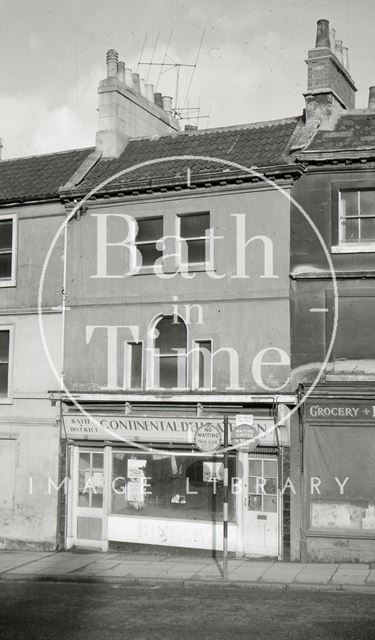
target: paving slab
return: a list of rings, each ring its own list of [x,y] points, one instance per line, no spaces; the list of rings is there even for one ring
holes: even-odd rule
[[[37,561],[52,555],[53,556],[54,554],[50,552],[17,552],[5,551],[0,553],[0,573],[10,570],[22,565],[26,565]]]
[[[361,585],[366,584],[366,582],[370,573],[370,567],[366,564],[354,564],[352,565],[344,564],[340,565],[335,573],[332,577],[331,582],[333,584],[344,584]]]
[[[371,569],[368,576],[366,585],[367,584],[372,585],[375,585],[375,569]]]
[[[307,565],[303,567],[301,571],[295,576],[294,582],[298,583],[315,584],[327,584],[337,570],[339,566],[338,564],[325,564],[321,564]]]
[[[229,578],[230,580],[254,582],[258,580],[265,572],[267,570],[273,566],[274,562],[258,562],[254,563],[245,563],[242,565],[229,572]]]
[[[36,574],[44,574],[48,575],[69,573],[71,571],[79,567],[89,564],[98,555],[94,554],[82,554],[56,553],[27,564],[25,565],[19,566],[9,572],[13,574],[23,574],[27,575]]]
[[[82,575],[98,575],[106,577],[112,577],[117,578],[126,577],[135,572],[139,569],[139,565],[144,565],[145,567],[146,563],[140,563],[136,561],[132,562],[130,561],[118,563],[112,567],[103,568],[98,570],[96,574],[85,570],[81,571]]]
[[[265,571],[259,579],[259,581],[264,582],[273,583],[271,582],[280,583],[289,583],[293,582],[296,577],[305,566],[304,564],[294,563],[289,563],[275,562],[270,568],[265,570]]]

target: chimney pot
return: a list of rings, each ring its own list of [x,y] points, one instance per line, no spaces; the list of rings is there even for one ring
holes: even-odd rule
[[[368,109],[371,110],[375,110],[375,86],[371,86],[369,89],[369,94]]]
[[[348,47],[343,47],[343,63],[345,68],[349,71],[349,58]]]
[[[342,40],[336,40],[335,47],[335,54],[339,61],[343,64],[343,51]]]
[[[142,78],[140,78],[140,94],[144,97],[146,97],[146,95],[145,80]]]
[[[132,70],[129,68],[125,68],[125,83],[128,88],[132,89],[133,87],[133,79]]]
[[[330,28],[330,47],[333,52],[335,52],[336,33],[336,29],[334,28]]]
[[[119,61],[117,67],[117,75],[119,82],[124,83],[125,83],[125,62],[121,61]]]
[[[162,101],[163,109],[167,112],[171,113],[172,111],[172,97],[168,96],[162,96]]]
[[[147,84],[145,85],[146,93],[146,97],[150,102],[154,102],[154,88],[153,84]]]
[[[107,76],[108,78],[113,77],[117,77],[118,52],[113,49],[109,49],[111,50],[108,50],[106,55],[107,71]]]
[[[317,21],[316,47],[326,47],[330,48],[330,36],[329,21],[325,19],[321,19]]]
[[[163,108],[163,104],[162,95],[160,92],[155,92],[154,94],[154,98],[155,104],[161,108]]]
[[[132,73],[133,83],[133,88],[136,92],[140,93],[140,77],[138,73]]]

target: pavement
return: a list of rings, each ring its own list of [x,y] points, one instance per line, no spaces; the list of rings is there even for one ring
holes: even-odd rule
[[[124,553],[76,552],[4,551],[0,551],[0,581],[37,581],[134,584],[147,584],[168,583],[188,586],[210,584],[225,585],[232,584],[257,587],[285,589],[306,589],[324,591],[362,592],[375,595],[375,563],[303,563],[254,560],[247,558],[228,558],[228,581],[223,580],[223,572],[222,559],[216,559],[206,556],[190,556],[155,553],[128,552]]]

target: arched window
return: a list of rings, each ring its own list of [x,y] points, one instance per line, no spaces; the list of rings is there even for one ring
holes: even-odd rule
[[[185,322],[180,318],[174,315],[161,317],[155,326],[154,331],[154,352],[153,356],[154,368],[154,386],[157,388],[186,388],[187,360],[187,330]]]

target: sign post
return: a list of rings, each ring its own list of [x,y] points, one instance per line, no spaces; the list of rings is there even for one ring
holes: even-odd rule
[[[228,580],[228,454],[229,432],[228,434],[229,426],[228,417],[226,414],[224,417],[224,462],[223,485],[223,579]]]

